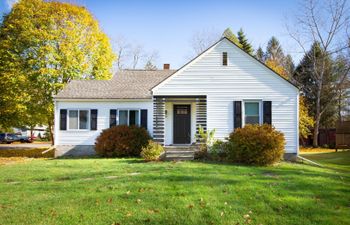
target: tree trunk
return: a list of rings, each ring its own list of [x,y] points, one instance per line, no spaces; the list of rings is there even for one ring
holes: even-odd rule
[[[316,148],[318,147],[318,140],[319,128],[321,116],[321,108],[320,110],[321,104],[321,93],[322,83],[321,85],[319,84],[317,92],[316,101],[316,107],[315,122],[313,134],[313,147]]]
[[[33,138],[34,136],[34,130],[33,132],[34,127],[32,126],[30,126],[30,138]]]
[[[48,123],[49,131],[52,145],[54,145],[54,135],[53,128],[53,124],[51,120],[49,120]]]
[[[313,135],[313,147],[316,148],[318,147],[318,138],[319,130],[320,118],[316,118],[318,117],[316,116],[314,128]]]

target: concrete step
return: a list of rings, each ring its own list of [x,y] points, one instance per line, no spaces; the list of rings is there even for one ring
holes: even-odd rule
[[[194,156],[180,156],[182,157],[178,156],[174,157],[176,156],[167,156],[166,155],[165,160],[170,161],[178,161],[193,160],[194,158]]]

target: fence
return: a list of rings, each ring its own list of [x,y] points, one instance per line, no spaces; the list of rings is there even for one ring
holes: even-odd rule
[[[350,121],[341,121],[343,122],[338,122],[336,125],[336,149],[350,149]]]

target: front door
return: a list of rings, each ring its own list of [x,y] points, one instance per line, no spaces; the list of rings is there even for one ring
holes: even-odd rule
[[[174,144],[190,144],[191,142],[191,105],[174,105],[174,128],[173,132],[174,136]]]

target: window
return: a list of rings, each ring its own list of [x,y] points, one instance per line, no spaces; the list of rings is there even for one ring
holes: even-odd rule
[[[223,52],[223,56],[222,60],[223,58],[222,65],[227,66],[228,64],[228,59],[227,52]]]
[[[118,112],[119,118],[118,122],[119,121],[118,125],[140,125],[140,110],[132,110],[126,109],[128,110],[119,110],[119,114]]]
[[[260,106],[259,102],[246,102],[244,103],[245,111],[245,124],[260,124]]]
[[[88,126],[89,116],[89,110],[69,110],[68,115],[68,128],[72,130],[79,130],[77,129],[83,130],[87,130],[89,125]]]

